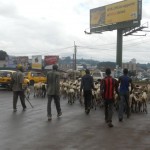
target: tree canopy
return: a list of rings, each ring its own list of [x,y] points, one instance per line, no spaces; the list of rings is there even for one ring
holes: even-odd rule
[[[8,55],[5,51],[1,50],[0,51],[0,60],[5,60],[6,56],[8,56]]]

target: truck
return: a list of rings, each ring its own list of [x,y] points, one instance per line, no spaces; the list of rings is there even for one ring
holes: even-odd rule
[[[102,80],[105,76],[106,75],[105,72],[104,72],[100,70],[95,70],[92,74],[94,82],[95,81]]]

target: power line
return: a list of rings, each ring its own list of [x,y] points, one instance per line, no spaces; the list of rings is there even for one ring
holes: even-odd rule
[[[133,41],[146,38],[147,37],[142,37],[134,39],[130,40],[132,39],[124,41],[125,43],[129,41],[131,41],[129,42]],[[109,43],[111,44],[108,44],[96,45],[93,46],[105,46],[108,45],[106,46],[112,45],[116,45],[116,43]],[[90,45],[86,45],[84,46],[79,46],[82,47],[88,47]]]
[[[58,51],[67,49],[72,48],[75,46],[71,46],[69,47],[61,48],[57,49],[53,49],[44,51],[43,50],[39,52],[35,51],[37,52],[33,52],[29,53],[32,55],[33,54],[44,54],[51,53],[53,51]],[[27,54],[28,56],[27,52],[19,53],[21,52],[17,53],[13,52],[11,53],[20,54]],[[43,52],[42,53],[42,51],[43,51]]]
[[[134,43],[127,44],[123,45],[125,46],[126,49],[126,47],[137,46],[137,45],[149,42],[149,40],[148,40],[144,42],[143,41]],[[85,49],[91,49],[100,50],[100,48],[91,47],[81,46],[77,46],[80,48],[85,48],[83,49],[87,48]],[[101,50],[113,50],[114,52],[115,49],[104,48]]]

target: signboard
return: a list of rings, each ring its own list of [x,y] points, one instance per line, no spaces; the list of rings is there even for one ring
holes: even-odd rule
[[[136,20],[138,15],[138,4],[137,0],[126,0],[121,2],[120,2],[110,5],[106,6],[106,13],[105,24],[111,24],[121,22],[132,20]]]
[[[42,56],[40,55],[34,55],[36,56],[32,56],[32,69],[42,69]]]
[[[141,14],[140,10],[141,4],[138,0],[126,0],[112,4],[101,7],[100,7],[93,9],[90,10],[90,27],[91,29],[94,28],[108,26],[121,23],[133,21],[141,19]],[[140,8],[139,6],[140,4]]]
[[[17,64],[21,64],[24,68],[26,71],[28,68],[28,56],[17,56],[16,58]]]
[[[105,10],[106,12],[105,7],[100,7],[98,8],[97,8],[90,10],[90,25],[91,29],[93,27],[101,26],[105,25],[105,12],[106,14]]]
[[[45,70],[46,69],[52,69],[52,65],[57,64],[58,64],[59,58],[59,56],[55,55],[51,56],[45,56],[44,61]]]
[[[11,68],[16,68],[17,65],[17,61],[15,56],[8,56],[6,59],[6,67]]]

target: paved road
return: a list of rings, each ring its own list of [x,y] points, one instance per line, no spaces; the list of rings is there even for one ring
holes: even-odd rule
[[[70,106],[66,100],[61,100],[61,104],[63,113],[62,117],[58,119],[54,104],[52,104],[53,108],[52,110],[53,114],[53,118],[51,122],[47,121],[46,113],[46,109],[47,99],[37,98],[39,99],[34,99],[32,94],[30,102],[34,105],[34,109],[26,102],[28,108],[26,112],[23,112],[19,100],[18,103],[18,111],[15,113],[13,113],[12,106],[12,92],[1,90],[0,93],[0,150],[150,150],[150,114],[144,114],[142,113],[134,114],[128,119],[125,118],[123,123],[118,122],[117,115],[115,111],[113,120],[114,128],[108,128],[104,121],[104,115],[102,109],[92,110],[90,115],[86,115],[83,109],[77,101],[74,105]],[[150,106],[147,107],[150,113]]]

